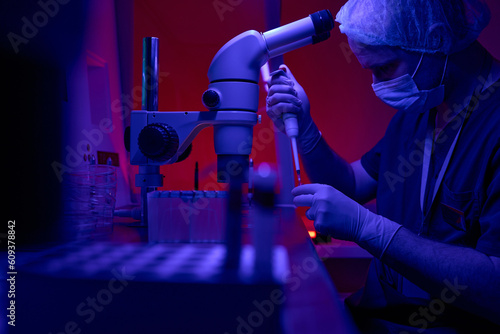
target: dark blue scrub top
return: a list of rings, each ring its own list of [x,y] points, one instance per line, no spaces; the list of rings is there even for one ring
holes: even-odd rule
[[[393,117],[383,138],[361,160],[363,167],[378,182],[377,193],[377,213],[402,225],[414,233],[426,238],[442,242],[475,249],[486,254],[500,257],[500,80],[485,88],[480,81],[472,99],[474,108],[468,118],[462,112],[447,125],[436,140],[430,165],[426,190],[424,216],[420,207],[420,198],[424,145],[428,124],[434,125],[434,114],[431,110],[422,114],[399,112]],[[408,323],[411,316],[419,308],[404,305],[429,305],[433,298],[425,292],[385,265],[379,259],[374,259],[364,289],[346,301],[347,305],[359,310],[369,309],[368,316],[379,316],[394,322],[405,323],[411,327],[397,327],[411,332],[416,329],[422,330],[414,316],[415,323]],[[430,327],[449,326],[466,330],[466,324],[472,322],[477,327],[476,317],[447,305],[446,311],[432,323],[426,323]],[[432,204],[430,199],[434,183],[447,153],[464,118],[465,122],[442,182]],[[391,311],[385,312],[373,312],[374,309]]]
[[[393,117],[384,137],[378,142],[374,148],[362,157],[361,162],[367,172],[378,181],[377,196],[377,213],[398,223],[415,233],[430,239],[473,248],[488,255],[500,256],[500,79],[484,91],[477,99],[477,106],[465,122],[440,188],[423,221],[420,206],[420,187],[422,172],[424,143],[430,111],[420,114],[408,114],[400,111]],[[453,119],[444,129],[436,141],[431,159],[426,196],[426,203],[429,207],[431,183],[435,180],[463,118],[462,114]]]

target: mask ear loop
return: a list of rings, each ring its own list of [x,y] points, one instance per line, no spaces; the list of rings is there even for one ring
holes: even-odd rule
[[[412,76],[413,79],[416,74],[422,62],[424,55],[424,53],[422,53],[421,57],[417,66]]]
[[[446,58],[443,72],[440,84],[441,86],[443,83],[447,68],[448,63],[449,55],[447,55]],[[412,78],[415,76],[420,66],[423,59],[424,53],[422,53],[421,57],[417,66],[412,76]]]
[[[449,57],[449,55],[447,55],[446,58],[445,64],[442,77],[440,84],[441,85],[442,85],[444,80],[447,68],[448,61]]]

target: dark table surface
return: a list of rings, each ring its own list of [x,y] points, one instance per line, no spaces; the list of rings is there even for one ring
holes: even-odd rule
[[[282,311],[282,331],[287,334],[330,333],[357,333],[356,327],[344,307],[332,281],[323,264],[318,254],[306,229],[300,218],[293,208],[281,208],[279,214],[279,224],[275,238],[275,244],[282,245],[287,250],[288,258],[288,269],[282,276],[285,302]],[[147,229],[128,219],[120,218],[115,220],[113,233],[107,237],[105,241],[118,244],[128,244],[138,246],[147,244]],[[17,251],[18,262],[21,267],[23,262],[28,263],[51,248],[41,248],[33,247]],[[244,245],[252,243],[251,228],[243,228],[242,241]]]

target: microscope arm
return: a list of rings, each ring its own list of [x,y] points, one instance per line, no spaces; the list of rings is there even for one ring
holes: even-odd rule
[[[131,141],[131,153],[136,152],[131,157],[131,161],[137,165],[153,165],[172,164],[176,162],[178,158],[188,147],[199,133],[202,129],[212,126],[216,129],[223,125],[222,130],[230,125],[235,126],[251,127],[257,123],[257,115],[253,113],[238,111],[206,111],[166,112],[134,111],[132,114],[132,123],[139,126],[132,127],[131,138],[138,138],[138,141]],[[153,141],[164,141],[161,146],[166,147],[174,145],[174,154],[170,157],[163,159],[164,154],[160,152],[156,155],[151,152],[147,153],[140,149],[141,144],[144,146]],[[240,131],[232,135],[233,141],[239,142],[240,148],[239,149],[249,153],[248,148],[251,147],[251,134]],[[151,127],[159,124],[162,124],[175,129],[175,138],[170,138],[162,135],[158,129]],[[215,146],[222,146],[223,142],[219,144],[215,143]]]

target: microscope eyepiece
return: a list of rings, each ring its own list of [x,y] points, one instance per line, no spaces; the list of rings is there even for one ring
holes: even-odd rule
[[[330,11],[328,10],[322,10],[309,15],[313,23],[316,35],[319,36],[333,29],[334,25],[334,22],[333,17]]]
[[[327,40],[330,36],[330,32],[329,31],[320,35],[316,35],[312,36],[312,44],[316,44],[323,41]]]

